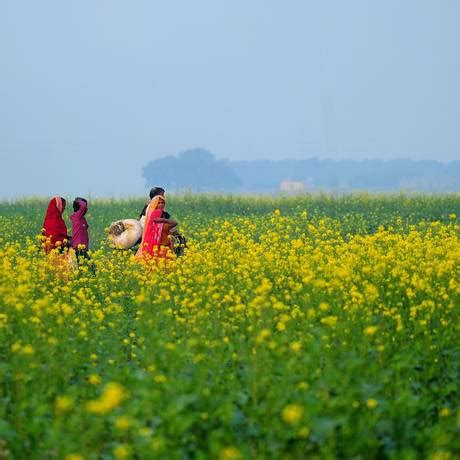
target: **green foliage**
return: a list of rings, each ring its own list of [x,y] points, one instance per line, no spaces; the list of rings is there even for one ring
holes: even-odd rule
[[[276,458],[413,458],[452,459],[460,456],[460,343],[459,338],[460,310],[458,220],[460,196],[365,195],[276,197],[202,196],[168,196],[167,209],[178,219],[190,243],[185,256],[172,262],[145,266],[132,258],[131,252],[111,251],[104,244],[104,230],[113,220],[138,216],[144,200],[90,200],[88,218],[96,277],[84,266],[78,271],[65,271],[39,251],[35,239],[42,223],[47,200],[32,199],[0,204],[0,457],[69,460],[93,459]]]
[[[424,221],[448,222],[450,213],[460,214],[460,194],[435,195],[375,194],[360,193],[358,194],[332,195],[327,194],[291,196],[253,196],[197,194],[167,196],[167,208],[174,218],[178,219],[185,230],[191,236],[205,226],[212,228],[212,222],[243,217],[249,217],[257,222],[262,220],[275,209],[279,209],[282,213],[298,217],[306,209],[311,220],[327,217],[339,220],[343,233],[366,234],[375,232],[380,226],[396,228],[400,231],[407,231],[409,226]],[[90,236],[93,247],[97,247],[106,239],[105,230],[113,220],[138,217],[147,200],[140,198],[130,198],[121,200],[109,199],[90,199],[87,217],[90,225]],[[0,225],[14,227],[14,235],[32,238],[40,232],[48,201],[42,198],[28,198],[11,202],[0,202]],[[72,211],[68,205],[65,214],[66,223],[70,227],[69,215]],[[6,238],[7,232],[0,232],[0,240]]]

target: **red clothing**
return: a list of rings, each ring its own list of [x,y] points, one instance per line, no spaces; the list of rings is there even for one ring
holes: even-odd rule
[[[62,214],[65,208],[65,200],[61,197],[53,197],[49,202],[43,226],[43,235],[46,239],[45,248],[46,252],[49,252],[57,247],[61,247],[65,245],[65,240],[68,240],[67,228],[62,216]]]
[[[169,256],[170,248],[170,244],[167,235],[168,226],[161,222],[155,222],[155,219],[162,217],[163,210],[157,208],[160,200],[164,202],[164,198],[160,196],[156,196],[151,201],[147,208],[146,215],[141,243],[135,257],[143,257],[145,260],[153,257],[166,258]]]
[[[79,204],[79,209],[70,216],[70,219],[72,223],[72,244],[73,248],[78,249],[79,246],[84,245],[87,250],[89,245],[89,241],[88,224],[85,215],[87,211],[87,203],[82,200],[77,200]]]
[[[151,257],[155,255],[158,255],[160,247],[162,233],[164,224],[154,222],[154,218],[161,217],[162,211],[158,209],[151,209],[147,210],[146,219],[144,225],[142,240],[136,255],[139,256],[144,256]]]

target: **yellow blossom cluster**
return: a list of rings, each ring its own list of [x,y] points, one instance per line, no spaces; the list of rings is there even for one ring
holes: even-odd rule
[[[422,218],[402,219],[389,199],[321,197],[324,214],[293,201],[287,209],[282,202],[236,201],[239,207],[222,199],[188,199],[181,222],[188,241],[184,257],[141,265],[130,251],[114,251],[98,243],[90,253],[97,270],[94,276],[84,263],[78,268],[66,253],[42,254],[24,217],[7,216],[0,219],[0,447],[17,458],[115,459],[144,458],[363,458],[455,458],[460,449],[458,438],[460,379],[458,361],[460,354],[460,254],[457,198],[443,198],[445,219],[429,220],[434,212],[429,200],[400,198],[401,210],[408,202]],[[94,220],[97,211],[108,223],[128,207],[126,203],[95,202]],[[35,202],[24,210],[41,217]],[[212,215],[214,203],[228,211]],[[344,203],[354,211],[341,212]]]

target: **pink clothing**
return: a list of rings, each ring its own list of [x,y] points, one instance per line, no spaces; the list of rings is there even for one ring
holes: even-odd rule
[[[87,211],[87,203],[82,200],[77,200],[80,206],[78,210],[72,214],[71,213],[70,219],[72,223],[72,245],[74,249],[78,249],[78,246],[83,245],[88,249],[89,243],[88,224],[85,215]]]

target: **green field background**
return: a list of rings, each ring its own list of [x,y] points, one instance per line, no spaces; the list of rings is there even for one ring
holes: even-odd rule
[[[323,194],[317,195],[283,196],[179,195],[168,196],[166,208],[181,225],[182,230],[189,238],[193,238],[204,225],[211,227],[223,219],[230,219],[236,222],[241,218],[262,219],[278,208],[283,215],[298,216],[306,210],[311,221],[326,217],[340,221],[341,231],[345,234],[368,234],[376,231],[379,226],[394,227],[399,231],[407,229],[409,225],[433,221],[448,222],[451,214],[460,214],[460,194],[431,195],[403,194],[378,194],[356,193],[358,194],[334,195]],[[25,198],[7,202],[0,202],[1,224],[10,228],[0,234],[0,240],[32,238],[39,233],[43,222],[48,200],[43,198]],[[129,218],[138,218],[147,200],[140,198],[128,199],[90,199],[87,217],[90,227],[90,242],[93,247],[98,247],[100,243],[106,239],[106,229],[112,221]],[[71,198],[67,198],[67,204],[64,217],[70,231]]]
[[[0,204],[0,459],[74,460],[175,459],[357,459],[452,460],[460,458],[460,259],[459,231],[460,195],[382,195],[358,194],[261,197],[194,195],[167,196],[167,209],[179,223],[189,245],[184,256],[171,262],[140,263],[129,251],[112,251],[106,243],[105,230],[113,220],[137,217],[145,202],[142,198],[89,200],[90,246],[97,273],[93,276],[86,266],[67,268],[39,250],[38,238],[48,199],[28,198]],[[69,225],[70,201],[63,216]]]

